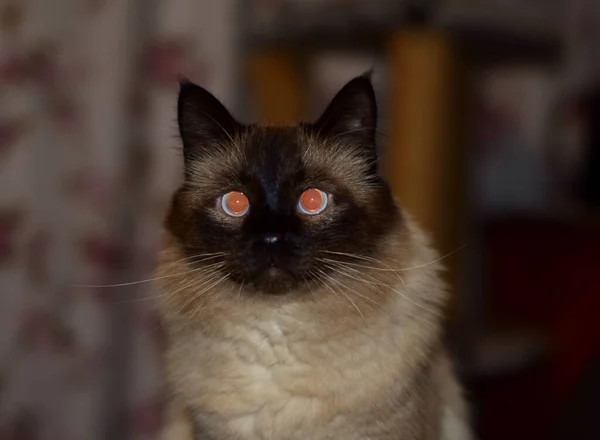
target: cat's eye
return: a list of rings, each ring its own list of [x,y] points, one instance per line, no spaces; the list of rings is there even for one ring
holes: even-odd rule
[[[303,192],[300,197],[298,203],[297,207],[299,212],[306,215],[316,215],[321,213],[327,207],[329,200],[328,195],[324,192],[320,190],[315,188],[311,188]]]
[[[240,217],[245,215],[248,211],[250,207],[249,201],[246,195],[241,192],[235,191],[231,191],[221,197],[221,207],[224,212],[229,215],[233,217]]]

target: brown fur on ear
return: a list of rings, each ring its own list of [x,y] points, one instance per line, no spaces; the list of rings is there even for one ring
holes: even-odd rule
[[[231,140],[242,127],[216,97],[206,90],[184,78],[180,79],[180,90],[178,100],[178,124],[183,146],[186,175],[189,168],[188,166],[191,161],[206,154],[209,154],[223,145],[225,141]]]

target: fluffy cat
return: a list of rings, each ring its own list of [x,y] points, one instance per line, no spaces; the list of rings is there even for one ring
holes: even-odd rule
[[[288,127],[241,125],[213,95],[197,85],[182,80],[178,104],[178,123],[183,144],[185,180],[174,196],[165,224],[164,246],[158,270],[164,299],[160,306],[168,337],[166,372],[173,397],[164,438],[175,440],[325,439],[348,440],[470,440],[465,404],[442,342],[442,309],[447,293],[438,275],[440,265],[425,236],[395,202],[386,181],[379,175],[375,141],[377,112],[375,96],[369,75],[362,75],[345,84],[317,122]]]

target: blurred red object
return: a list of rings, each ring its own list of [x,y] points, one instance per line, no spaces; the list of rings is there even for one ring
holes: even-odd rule
[[[600,281],[596,273],[600,265],[600,220],[529,219],[497,221],[488,225],[487,267],[489,276],[486,283],[489,319],[493,321],[538,328],[546,332],[552,343],[553,351],[547,360],[533,369],[486,385],[478,390],[481,407],[480,436],[486,440],[505,439],[547,439],[555,427],[553,423],[572,391],[580,375],[600,343],[600,320],[596,317],[600,306]]]

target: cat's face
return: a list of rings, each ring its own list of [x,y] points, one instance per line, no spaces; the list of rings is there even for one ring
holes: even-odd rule
[[[369,78],[359,77],[350,82],[339,92],[317,123],[285,128],[242,125],[235,121],[221,104],[205,90],[187,82],[182,83],[178,110],[179,124],[184,146],[185,182],[174,198],[166,225],[190,265],[209,275],[209,283],[224,280],[239,287],[239,292],[277,294],[309,290],[313,286],[336,277],[336,262],[354,254],[367,258],[376,255],[389,233],[399,221],[399,215],[387,185],[378,174],[375,141],[376,111],[374,94]]]

